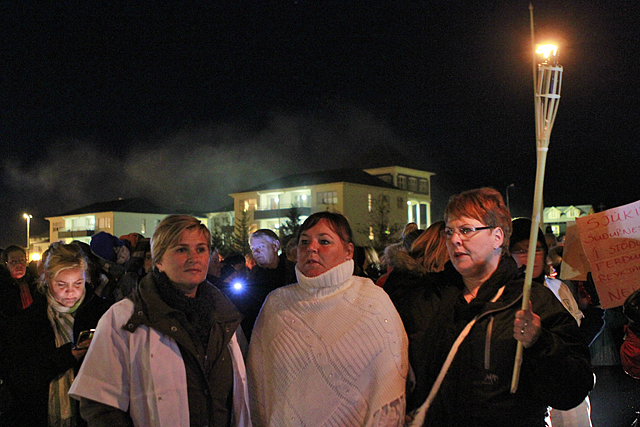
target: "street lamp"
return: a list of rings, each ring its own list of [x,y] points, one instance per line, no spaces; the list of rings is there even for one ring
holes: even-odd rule
[[[24,216],[22,217],[26,219],[27,229],[27,254],[27,258],[29,257],[30,247],[30,221],[32,217],[32,215],[25,213],[22,215]]]
[[[509,210],[510,212],[510,204],[509,193],[509,189],[515,187],[515,185],[513,182],[506,187],[506,199],[507,207]]]
[[[533,210],[523,291],[522,310],[528,310],[535,257],[537,239],[543,208],[543,189],[545,168],[550,136],[555,119],[559,103],[562,79],[563,67],[557,63],[557,45],[539,45],[536,50],[534,43],[533,6],[529,4],[532,50],[536,131],[537,165]],[[517,391],[523,355],[523,344],[518,341],[511,386],[512,394]],[[544,55],[539,63],[536,55]]]

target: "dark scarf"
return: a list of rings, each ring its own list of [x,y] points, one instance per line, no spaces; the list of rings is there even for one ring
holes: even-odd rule
[[[213,292],[212,286],[206,281],[199,284],[195,297],[188,297],[175,287],[171,283],[167,275],[154,268],[153,273],[156,283],[158,293],[161,299],[169,306],[184,313],[187,320],[194,330],[204,349],[208,346],[209,335],[213,322],[213,314],[216,310],[216,302]]]

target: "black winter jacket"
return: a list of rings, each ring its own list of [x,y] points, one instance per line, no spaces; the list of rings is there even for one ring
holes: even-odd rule
[[[15,406],[11,412],[11,422],[15,425],[35,427],[48,427],[48,407],[49,385],[52,380],[72,368],[77,372],[82,361],[76,360],[71,351],[74,343],[68,343],[56,348],[54,331],[47,315],[47,301],[44,295],[36,292],[33,303],[19,315],[11,319],[4,324],[3,351],[2,360],[5,366],[9,384]],[[91,288],[87,285],[85,298],[74,316],[74,341],[82,330],[95,328],[100,317],[110,307],[106,301],[92,292]]]
[[[468,304],[463,297],[464,284],[461,277],[448,262],[444,272],[431,277],[435,281],[442,279],[447,283],[437,304],[429,300],[423,303],[433,311],[419,342],[410,342],[410,361],[415,372],[417,384],[409,399],[409,410],[421,405],[425,400],[453,343],[463,328],[477,315],[478,320],[460,347],[439,391],[426,417],[425,426],[544,426],[544,418],[548,405],[557,409],[569,409],[581,403],[593,386],[593,375],[590,365],[590,355],[575,321],[549,289],[537,283],[533,283],[530,297],[534,313],[540,316],[542,325],[541,335],[534,345],[525,349],[518,391],[511,395],[510,388],[517,343],[513,336],[513,324],[516,311],[521,309],[523,280],[519,278],[515,262],[509,257],[503,257],[496,271],[481,287],[476,298]],[[503,293],[495,303],[490,301],[503,286]],[[414,301],[414,307],[420,305],[420,301]]]

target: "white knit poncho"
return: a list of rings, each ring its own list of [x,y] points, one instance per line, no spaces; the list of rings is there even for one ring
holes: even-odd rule
[[[296,268],[299,283],[274,290],[268,297],[256,322],[251,341],[248,360],[249,387],[253,425],[278,427],[295,426],[319,427],[324,426],[346,427],[353,426],[402,426],[404,421],[406,376],[408,371],[407,338],[401,319],[386,293],[368,279],[352,276],[353,261],[349,260],[315,278],[307,278]]]

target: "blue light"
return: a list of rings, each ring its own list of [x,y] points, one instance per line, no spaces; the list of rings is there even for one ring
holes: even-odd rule
[[[233,286],[233,289],[237,292],[241,291],[243,288],[244,287],[242,282],[236,281],[238,282],[234,282],[232,286]]]

